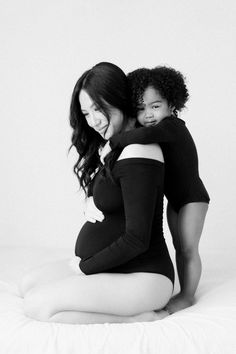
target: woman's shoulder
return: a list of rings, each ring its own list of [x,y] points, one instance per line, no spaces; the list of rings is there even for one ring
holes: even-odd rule
[[[118,159],[119,160],[121,160],[129,158],[142,158],[151,159],[159,161],[164,162],[164,159],[163,154],[161,148],[158,144],[154,143],[156,144],[131,144],[126,146],[122,151]]]

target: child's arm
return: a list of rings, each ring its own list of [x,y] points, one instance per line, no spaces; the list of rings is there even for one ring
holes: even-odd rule
[[[110,140],[110,145],[112,149],[118,148],[122,148],[130,144],[145,144],[156,143],[169,142],[175,140],[175,135],[173,131],[173,127],[170,121],[163,120],[155,126],[149,127],[142,127],[138,128],[122,133],[117,134],[113,136]]]

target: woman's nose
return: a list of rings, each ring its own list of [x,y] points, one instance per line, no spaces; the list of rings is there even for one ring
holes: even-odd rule
[[[92,114],[91,117],[91,123],[92,127],[96,127],[99,126],[100,122],[101,124],[101,119],[94,114]]]

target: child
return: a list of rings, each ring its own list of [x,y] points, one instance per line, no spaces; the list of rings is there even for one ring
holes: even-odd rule
[[[177,117],[178,112],[183,108],[188,98],[188,91],[182,74],[174,69],[162,66],[152,69],[143,68],[134,71],[128,75],[131,91],[132,103],[139,127],[130,131],[114,136],[110,142],[111,148],[122,148],[129,144],[136,144],[159,143],[162,149],[165,161],[165,195],[168,199],[167,212],[167,219],[176,252],[176,261],[181,291],[169,301],[166,308],[170,314],[192,305],[195,292],[197,288],[201,274],[201,261],[198,250],[199,243],[210,198],[199,176],[198,169],[198,157],[194,142],[183,120]]]

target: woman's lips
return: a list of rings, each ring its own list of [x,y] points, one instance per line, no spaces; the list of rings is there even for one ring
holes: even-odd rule
[[[107,127],[107,125],[101,129],[98,130],[99,135],[100,134],[104,134],[105,131]]]

